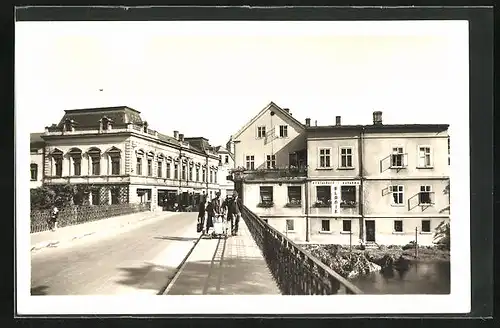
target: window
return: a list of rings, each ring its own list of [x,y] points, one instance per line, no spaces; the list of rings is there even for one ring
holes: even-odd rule
[[[162,161],[160,159],[157,163],[157,176],[161,178],[162,176],[162,169],[163,169],[162,165]]]
[[[341,199],[340,206],[343,207],[354,207],[356,204],[356,187],[354,186],[341,186]]]
[[[249,170],[253,170],[255,169],[254,162],[254,156],[252,155],[248,156],[246,156],[246,169]]]
[[[218,172],[214,171],[214,183],[217,184],[217,173]]]
[[[298,158],[297,153],[290,153],[289,156],[289,166],[297,166],[298,164]]]
[[[73,175],[76,176],[80,176],[81,174],[81,157],[73,157]]]
[[[206,171],[204,167],[202,170],[202,182],[206,182]]]
[[[55,159],[54,157],[55,165],[55,175],[59,177],[63,176],[62,175],[62,164],[63,160],[62,157],[56,157]]]
[[[294,231],[294,220],[292,219],[287,219],[286,222],[286,231]]]
[[[199,181],[199,176],[200,178],[199,172],[199,168],[196,168],[196,181]]]
[[[120,173],[120,166],[121,162],[120,157],[121,159],[119,150],[115,149],[114,151],[110,151],[109,156],[110,156],[111,164],[111,174],[114,175],[119,175]]]
[[[394,223],[394,232],[403,232],[403,221],[401,220],[395,220]]]
[[[301,186],[289,186],[288,189],[288,203],[289,205],[293,205],[300,206],[301,204]]]
[[[432,167],[431,156],[431,148],[428,146],[420,146],[419,148],[418,167],[422,168],[431,167]]]
[[[225,164],[228,164],[229,162],[229,156],[227,155],[225,155]]]
[[[393,167],[400,168],[404,166],[404,157],[403,148],[401,147],[395,147],[394,149],[393,147],[393,152],[391,156],[391,167]]]
[[[271,186],[261,186],[260,188],[260,192],[261,204],[264,205],[272,205],[273,203],[273,187]]]
[[[186,180],[186,165],[182,165],[182,180]]]
[[[330,220],[326,219],[327,220],[322,220],[321,222],[322,224],[321,231],[325,232],[329,232],[330,230]]]
[[[192,181],[193,181],[193,168],[191,165],[189,168],[189,180]]]
[[[142,175],[142,159],[141,157],[137,157],[136,172],[137,175]]]
[[[274,168],[276,165],[276,156],[274,155],[267,155],[266,160],[266,167],[269,169]]]
[[[352,148],[341,148],[340,151],[341,154],[340,155],[341,160],[340,167],[343,168],[349,168],[353,167],[352,160]]]
[[[101,154],[99,149],[95,148],[94,148],[90,150],[89,149],[88,154],[91,158],[91,174],[94,175],[100,175],[100,162]]]
[[[213,181],[213,172],[211,168],[209,174],[210,183],[214,182]]]
[[[331,167],[330,164],[330,149],[326,148],[322,148],[324,149],[319,149],[319,157],[320,155],[319,162],[319,167],[322,168],[327,168]]]
[[[351,232],[351,220],[344,220],[342,221],[343,223],[343,232]]]
[[[178,179],[179,174],[178,173],[178,164],[174,164],[174,179]]]
[[[94,189],[92,190],[91,191],[91,201],[92,205],[100,205],[100,190],[98,189]]]
[[[31,181],[35,181],[37,180],[38,166],[37,164],[30,164],[30,171],[31,177]]]
[[[420,186],[419,200],[419,204],[432,204],[431,195],[431,186]]]
[[[166,163],[166,178],[170,179],[171,177],[171,165],[170,163]]]
[[[392,204],[399,205],[403,204],[404,198],[404,187],[400,185],[392,185],[394,186],[390,186],[390,192],[391,192],[393,197],[392,202]]]
[[[261,126],[257,128],[257,134],[258,138],[264,138],[266,135],[266,128],[265,126]]]
[[[119,189],[117,188],[112,188],[111,191],[111,204],[119,204]]]
[[[422,220],[422,224],[421,231],[424,232],[431,232],[430,225],[430,220]]]
[[[153,160],[149,159],[148,158],[147,163],[148,176],[152,176],[153,175],[152,170],[152,161]]]
[[[317,200],[316,205],[322,207],[327,207],[331,206],[331,186],[316,186]]]
[[[279,136],[282,138],[287,138],[288,136],[287,130],[287,126],[285,125],[280,125],[280,129]]]
[[[222,165],[222,155],[219,155],[219,165]]]

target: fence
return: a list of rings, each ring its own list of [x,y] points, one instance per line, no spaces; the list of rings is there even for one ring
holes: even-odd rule
[[[149,211],[151,207],[150,203],[144,203],[142,204],[125,204],[90,206],[73,206],[64,208],[59,211],[58,220],[58,227],[61,227],[73,225],[104,219],[111,217],[136,213],[145,211]],[[49,230],[48,221],[51,214],[51,210],[35,210],[31,212],[31,233],[39,232]]]
[[[261,250],[266,261],[283,295],[320,295],[343,294],[362,294],[361,290],[323,263],[318,259],[294,243],[280,232],[269,225],[244,205],[242,215],[255,241]]]

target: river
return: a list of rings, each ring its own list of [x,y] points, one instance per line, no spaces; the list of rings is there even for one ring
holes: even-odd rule
[[[433,262],[415,262],[411,264],[407,270],[400,271],[394,270],[387,270],[357,277],[350,280],[352,282],[366,294],[450,294],[450,261],[435,261]]]

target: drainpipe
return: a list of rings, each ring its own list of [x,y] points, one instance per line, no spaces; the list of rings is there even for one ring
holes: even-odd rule
[[[364,148],[363,150],[364,142],[364,138],[365,128],[361,126],[358,148],[358,154],[360,183],[359,190],[359,213],[361,217],[360,220],[360,225],[359,237],[363,242],[365,241],[364,234],[364,226],[365,222],[364,217],[363,195],[364,187],[364,175],[363,160]]]
[[[311,241],[309,239],[309,194],[308,190],[309,184],[308,178],[306,175],[305,192],[305,205],[306,231],[306,239],[305,237],[306,242],[307,242]]]

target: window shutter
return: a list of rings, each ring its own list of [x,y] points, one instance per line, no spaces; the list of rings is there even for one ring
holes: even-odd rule
[[[422,150],[425,150],[420,147],[418,147],[418,167],[424,167],[425,165],[425,151]]]

